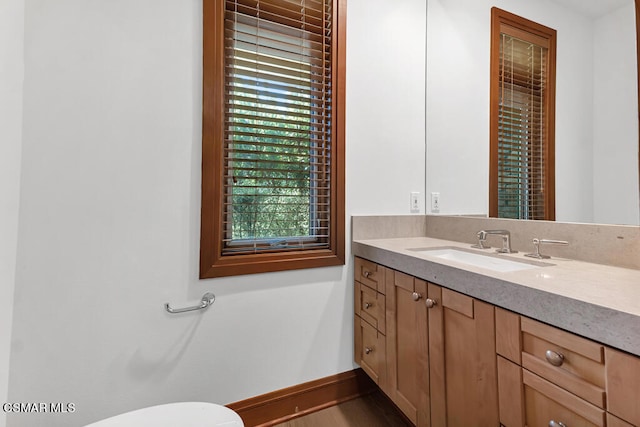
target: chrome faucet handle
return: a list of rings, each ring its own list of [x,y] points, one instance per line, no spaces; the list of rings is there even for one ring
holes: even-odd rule
[[[533,238],[532,241],[535,249],[534,253],[525,254],[525,256],[540,259],[549,259],[551,256],[540,254],[540,244],[546,244],[563,245],[565,246],[569,244],[569,242],[560,240],[544,239]]]
[[[490,246],[485,244],[487,235],[486,231],[482,230],[477,233],[478,243],[471,246],[472,248],[483,249],[488,249],[492,247]]]

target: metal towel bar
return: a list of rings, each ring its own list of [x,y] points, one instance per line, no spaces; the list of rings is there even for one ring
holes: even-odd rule
[[[170,307],[169,303],[165,303],[165,307],[166,311],[173,314],[186,312],[200,310],[205,309],[212,305],[215,300],[215,295],[209,292],[204,294],[199,305],[195,306],[177,309]]]

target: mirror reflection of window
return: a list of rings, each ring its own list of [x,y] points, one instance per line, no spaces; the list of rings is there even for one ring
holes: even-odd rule
[[[555,186],[554,182],[555,156],[554,142],[555,104],[555,67],[556,31],[544,26],[497,8],[492,8],[492,19],[490,129],[491,136],[490,155],[490,216],[502,218],[545,220],[555,220]]]

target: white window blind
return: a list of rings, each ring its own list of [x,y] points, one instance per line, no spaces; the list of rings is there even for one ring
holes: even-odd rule
[[[225,6],[225,41],[224,170],[223,255],[329,248],[330,226],[331,173],[332,69],[331,39],[332,35],[332,2],[320,0],[227,0]]]
[[[525,40],[511,34],[522,35],[522,31],[514,29],[500,33],[499,84],[498,127],[498,217],[522,219],[545,219],[545,198],[546,184],[545,180],[547,164],[547,118],[546,101],[548,82],[548,49],[546,41],[530,36]]]

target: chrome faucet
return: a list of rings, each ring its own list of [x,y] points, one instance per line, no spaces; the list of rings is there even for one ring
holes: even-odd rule
[[[482,249],[489,247],[484,245],[485,240],[488,235],[501,235],[503,240],[503,245],[501,249],[496,249],[496,252],[501,253],[516,253],[518,252],[511,249],[510,234],[509,230],[482,230],[477,233],[478,241],[479,241],[478,245],[473,246]]]

